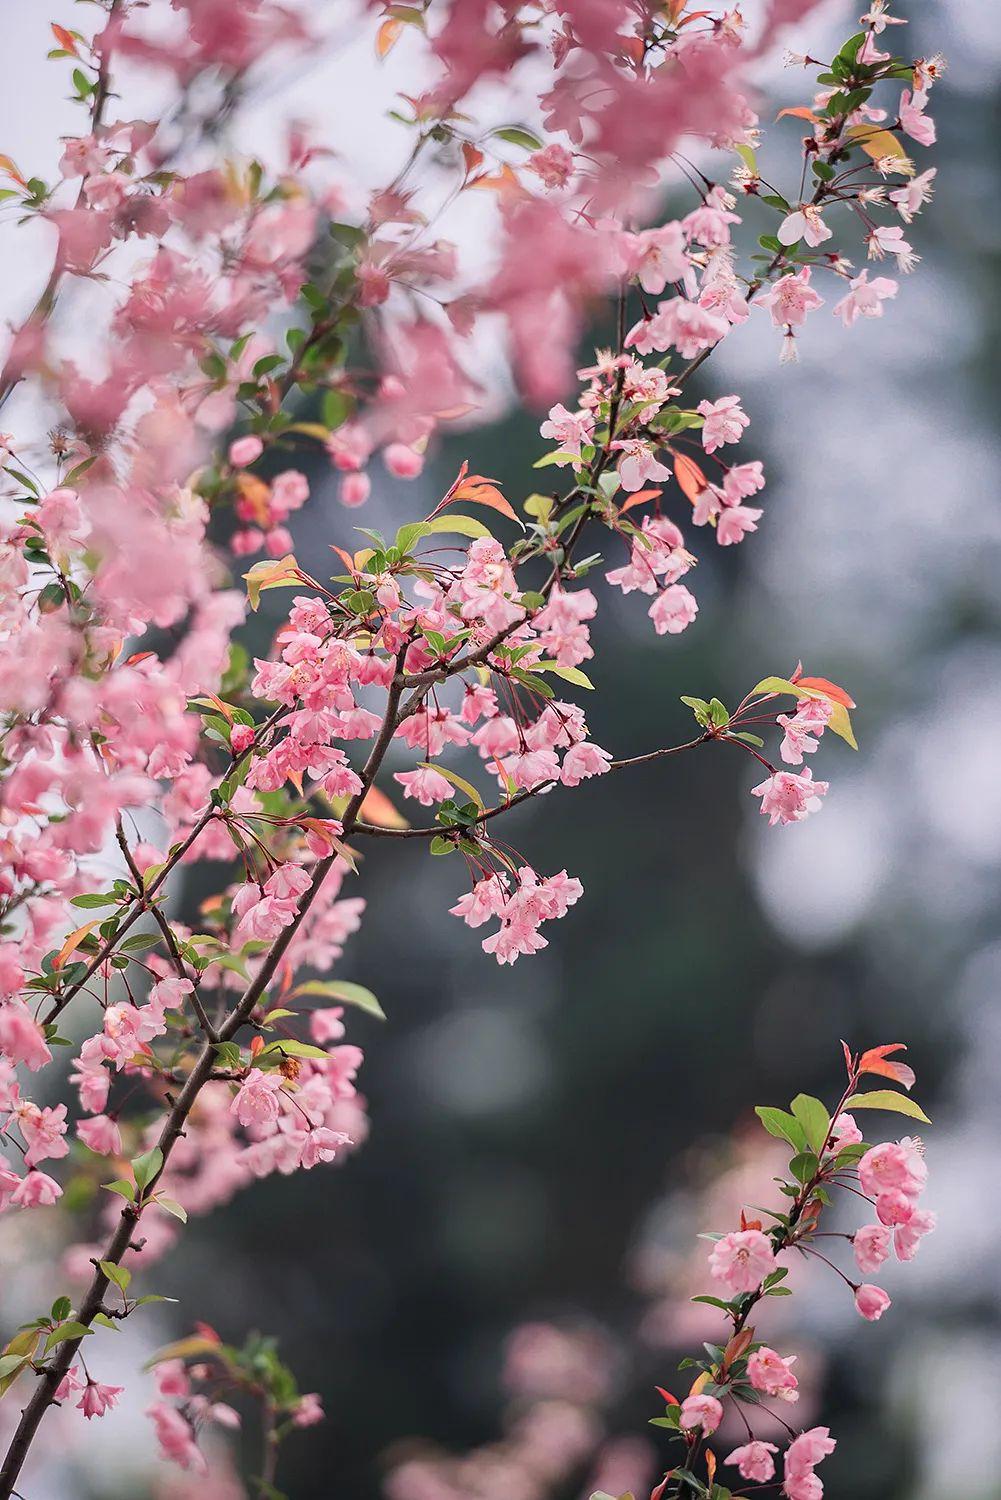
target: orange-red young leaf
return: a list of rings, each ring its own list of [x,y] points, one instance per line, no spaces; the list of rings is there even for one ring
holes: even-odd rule
[[[387,795],[375,787],[371,787],[360,805],[359,812],[363,820],[376,826],[392,828],[404,828],[408,826],[408,822],[398,810]]]
[[[484,158],[483,152],[468,142],[463,142],[461,149],[467,176],[477,169],[483,162]]]
[[[815,124],[820,123],[819,118],[812,109],[806,106],[798,106],[794,107],[787,107],[780,110],[776,117],[776,121],[780,120],[784,117],[789,116],[805,119]]]
[[[6,172],[10,177],[24,187],[26,187],[27,183],[14,162],[9,156],[0,153],[0,171]]]
[[[467,475],[452,490],[446,500],[439,509],[458,501],[463,501],[483,505],[495,510],[522,525],[521,521],[511,505],[492,481],[480,475]]]
[[[859,1072],[889,1077],[910,1091],[916,1079],[915,1071],[904,1063],[889,1060],[889,1054],[907,1049],[904,1044],[888,1044],[871,1049],[862,1055],[859,1062]]]
[[[403,22],[395,18],[389,18],[380,25],[376,39],[376,48],[377,56],[381,59],[385,58],[395,44],[403,30]]]
[[[822,693],[834,702],[839,703],[851,710],[857,706],[855,702],[844,689],[827,679],[821,677],[799,676],[789,679],[803,687],[813,689]]]
[[[655,1388],[664,1400],[667,1405],[679,1405],[680,1403],[677,1397],[664,1388],[657,1386]]]
[[[84,939],[94,927],[98,926],[102,919],[94,918],[69,934],[52,963],[53,970],[57,970],[63,967],[67,960],[76,950]]]
[[[74,55],[79,56],[77,42],[71,32],[57,23],[50,22],[51,29],[60,47]]]
[[[659,498],[662,492],[659,488],[646,488],[638,491],[631,495],[619,509],[620,516],[628,511],[653,499]]]
[[[680,487],[686,496],[694,505],[709,483],[700,466],[684,454],[674,453],[673,458],[674,473]]]

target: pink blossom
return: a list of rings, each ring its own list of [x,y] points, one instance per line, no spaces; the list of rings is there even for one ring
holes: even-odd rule
[[[439,772],[432,767],[422,767],[414,771],[394,773],[394,778],[403,788],[406,796],[415,798],[424,806],[430,806],[453,796],[454,789],[450,782]]]
[[[895,256],[901,272],[907,273],[917,264],[918,258],[914,253],[911,244],[905,239],[903,230],[900,226],[888,225],[878,225],[867,236],[868,255],[870,259],[882,259],[888,254]]]
[[[66,1104],[43,1108],[25,1102],[16,1113],[23,1138],[28,1146],[24,1159],[26,1165],[32,1167],[42,1160],[61,1158],[68,1154],[69,1146],[65,1139],[66,1125]]]
[[[292,1413],[292,1423],[297,1427],[303,1428],[312,1426],[325,1419],[320,1396],[316,1393],[310,1393],[300,1397],[298,1402]]]
[[[880,1193],[876,1199],[876,1213],[881,1224],[888,1226],[899,1226],[908,1223],[914,1211],[913,1200],[898,1188],[890,1188]]]
[[[710,1275],[724,1284],[731,1294],[750,1292],[757,1288],[766,1275],[776,1268],[772,1241],[759,1229],[748,1229],[728,1233],[715,1243],[709,1255]]]
[[[833,307],[833,314],[841,317],[845,327],[852,327],[859,317],[874,318],[883,316],[883,302],[897,295],[898,283],[888,277],[875,277],[870,283],[867,268],[849,282],[850,291]]]
[[[202,1474],[207,1473],[207,1462],[197,1445],[192,1427],[179,1411],[162,1402],[156,1402],[148,1408],[146,1413],[153,1421],[162,1457],[183,1469]]]
[[[837,1116],[831,1127],[831,1135],[833,1143],[840,1149],[862,1143],[864,1138],[853,1116],[848,1113],[842,1113]]]
[[[424,463],[423,456],[412,448],[402,443],[392,443],[385,448],[382,456],[387,469],[394,477],[409,480],[417,477],[422,471]]]
[[[551,143],[529,156],[525,164],[529,169],[538,175],[547,189],[561,188],[566,186],[573,171],[573,154],[558,143]]]
[[[904,222],[909,224],[921,209],[933,196],[933,184],[936,174],[936,168],[929,168],[923,173],[911,178],[900,187],[892,190],[888,195]]]
[[[933,119],[925,113],[927,102],[927,94],[919,92],[912,93],[906,89],[902,92],[899,108],[899,115],[901,127],[905,133],[922,146],[929,147],[936,143],[936,128]]]
[[[885,1291],[877,1286],[867,1283],[861,1283],[855,1291],[855,1306],[862,1317],[869,1321],[878,1321],[891,1304],[891,1299]]]
[[[104,1114],[98,1114],[92,1118],[81,1120],[77,1123],[77,1134],[87,1147],[98,1154],[107,1155],[120,1155],[122,1148],[120,1130],[115,1120]]]
[[[781,244],[788,246],[795,244],[802,239],[813,249],[832,237],[832,231],[824,222],[818,209],[813,204],[806,204],[785,217],[778,228],[777,237]]]
[[[653,621],[657,635],[681,633],[695,618],[698,612],[698,603],[687,587],[681,584],[674,584],[662,591],[654,601],[647,614]]]
[[[775,1465],[771,1455],[779,1451],[776,1445],[758,1440],[752,1440],[732,1451],[725,1459],[724,1463],[737,1465],[740,1475],[745,1479],[761,1483],[771,1480],[775,1473]]]
[[[915,1256],[922,1239],[936,1228],[937,1218],[934,1212],[915,1207],[906,1223],[896,1226],[893,1231],[893,1245],[897,1258],[902,1261],[911,1261]],[[864,1272],[867,1267],[860,1267]]]
[[[53,1400],[58,1403],[62,1403],[68,1400],[71,1395],[84,1388],[85,1382],[79,1378],[79,1369],[78,1365],[72,1365],[59,1383],[53,1395]]]
[[[102,1417],[106,1411],[114,1408],[117,1404],[117,1399],[124,1389],[123,1387],[114,1387],[89,1380],[77,1405],[77,1409],[82,1409],[87,1418]]]
[[[680,224],[672,222],[658,228],[644,230],[635,236],[631,263],[643,289],[651,295],[660,295],[669,282],[680,282],[685,278],[690,262],[684,247],[684,234]]]
[[[368,500],[371,492],[371,481],[367,473],[360,472],[346,474],[340,485],[339,496],[341,503],[350,508],[360,506]]]
[[[11,1201],[18,1206],[26,1208],[41,1206],[52,1206],[62,1195],[62,1189],[56,1181],[43,1172],[32,1169],[25,1177],[11,1195]]]
[[[889,1254],[891,1230],[880,1224],[865,1225],[854,1234],[853,1247],[856,1262],[860,1271],[864,1274],[873,1274],[885,1261]]]
[[[815,1466],[834,1451],[837,1442],[831,1438],[828,1427],[815,1427],[802,1433],[791,1442],[784,1456],[783,1494],[790,1500],[821,1500],[824,1486],[814,1473]]]
[[[685,1432],[697,1427],[701,1429],[703,1436],[708,1436],[719,1427],[723,1414],[723,1408],[719,1400],[712,1396],[699,1393],[688,1396],[680,1405],[679,1425]]]
[[[820,800],[828,790],[828,782],[813,782],[811,769],[807,768],[802,774],[781,771],[773,773],[768,779],[752,789],[752,794],[761,798],[761,813],[769,818],[770,825],[798,822],[820,809]]]
[[[864,1192],[872,1198],[890,1189],[899,1189],[913,1199],[923,1190],[927,1179],[927,1168],[923,1157],[913,1140],[905,1138],[898,1142],[885,1142],[869,1150],[858,1163],[859,1179]]]
[[[826,699],[803,698],[798,701],[794,715],[777,715],[777,722],[784,730],[784,735],[780,748],[781,759],[788,764],[802,764],[805,754],[816,752],[819,739],[827,725],[832,713],[832,704]]]
[[[757,304],[770,310],[773,323],[776,327],[796,328],[804,323],[809,312],[823,305],[823,300],[810,284],[811,272],[809,265],[794,273],[788,273],[777,280],[768,291],[757,299]]]
[[[284,1081],[281,1074],[276,1072],[265,1073],[255,1069],[242,1084],[232,1102],[231,1108],[244,1128],[270,1125],[277,1119],[280,1112],[280,1095]]]
[[[32,1072],[37,1071],[52,1060],[51,1052],[45,1042],[42,1029],[32,1017],[26,1004],[20,1000],[10,1000],[0,1005],[0,1051],[12,1064],[24,1063]]]
[[[618,466],[619,477],[624,490],[632,492],[637,491],[652,482],[663,481],[671,478],[671,470],[658,461],[652,448],[642,440],[613,440],[609,447],[622,453]]]
[[[720,398],[714,402],[706,400],[699,403],[697,410],[705,419],[702,431],[702,440],[705,451],[710,454],[725,444],[738,442],[742,432],[749,424],[749,419],[739,405],[740,397],[732,395]]]
[[[747,533],[756,531],[758,521],[763,513],[760,509],[742,506],[725,506],[720,512],[717,520],[716,537],[717,543],[722,546],[732,545],[740,542]]]
[[[241,468],[251,465],[263,454],[263,441],[255,435],[249,435],[242,438],[236,439],[230,446],[228,455],[229,461],[234,467]]]
[[[782,1357],[769,1347],[764,1346],[749,1355],[747,1372],[750,1382],[754,1389],[787,1402],[795,1402],[798,1398],[798,1380],[791,1370],[791,1366],[795,1361],[795,1356]]]
[[[560,468],[572,461],[578,466],[581,462],[581,447],[591,443],[594,431],[594,417],[584,410],[572,414],[563,404],[557,404],[550,409],[548,417],[540,426],[540,435],[556,442],[560,453],[567,456],[558,460]]]
[[[585,779],[604,774],[609,769],[610,759],[609,753],[593,743],[581,742],[569,749],[563,759],[560,774],[561,783],[566,786],[575,786]]]

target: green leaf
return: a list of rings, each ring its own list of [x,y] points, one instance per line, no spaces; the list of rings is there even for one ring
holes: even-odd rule
[[[101,1184],[105,1190],[112,1191],[130,1202],[134,1199],[134,1188],[132,1184],[124,1180],[116,1180],[107,1184]]]
[[[752,696],[760,693],[781,694],[791,694],[797,697],[802,696],[799,689],[790,680],[775,676],[768,676],[760,681],[752,690]]]
[[[479,519],[460,513],[448,513],[422,523],[426,534],[436,533],[455,533],[474,539],[492,536],[489,530]]]
[[[172,1198],[161,1195],[157,1195],[153,1201],[162,1209],[181,1221],[182,1223],[186,1223],[188,1218],[186,1210]]]
[[[710,720],[715,727],[724,727],[729,721],[730,716],[728,711],[720,700],[714,697],[710,702],[708,706],[708,712]]]
[[[769,1107],[756,1107],[755,1111],[768,1133],[778,1138],[784,1139],[798,1151],[804,1150],[807,1143],[804,1129],[795,1116],[777,1108]]]
[[[523,147],[528,150],[533,151],[541,149],[542,143],[539,138],[525,128],[512,126],[492,130],[490,134],[509,143]]]
[[[300,1057],[326,1060],[327,1052],[321,1047],[294,1039],[281,1038],[270,1043],[259,1052],[254,1059],[255,1065],[271,1064],[277,1056]]]
[[[796,1155],[790,1162],[790,1170],[798,1182],[805,1184],[812,1178],[818,1168],[818,1158],[814,1152],[804,1152]]]
[[[117,898],[109,893],[91,893],[75,896],[70,903],[80,908],[93,909],[115,904]]]
[[[128,1287],[132,1278],[132,1274],[128,1269],[110,1261],[100,1261],[99,1266],[104,1275],[124,1292]]]
[[[313,980],[296,987],[296,994],[311,994],[320,995],[352,1005],[384,1021],[386,1016],[376,996],[368,989],[358,984],[345,981],[327,981]]]
[[[138,1307],[155,1303],[176,1303],[178,1299],[173,1298],[159,1294],[146,1294],[136,1300],[134,1306]]]
[[[60,1344],[75,1339],[84,1337],[92,1333],[92,1329],[76,1321],[69,1321],[61,1324],[49,1334],[44,1347],[44,1352],[47,1353]]]
[[[876,1109],[899,1113],[928,1124],[932,1123],[929,1118],[915,1101],[907,1096],[892,1090],[884,1089],[853,1095],[845,1101],[844,1110],[863,1108]]]
[[[27,1361],[28,1355],[10,1354],[0,1357],[0,1380],[6,1379],[17,1371],[19,1371]]]
[[[450,769],[443,766],[422,762],[421,767],[435,771],[460,790],[464,792],[473,802],[478,810],[482,812],[484,808],[483,798],[474,785]]]
[[[692,709],[694,716],[701,727],[706,727],[709,722],[709,702],[701,698],[683,695],[680,700],[684,704]]]
[[[564,466],[568,464],[576,462],[573,455],[560,451],[556,451],[545,455],[533,464],[533,468],[537,469],[557,464]]]
[[[535,665],[535,671],[548,671],[575,685],[592,691],[594,686],[590,679],[583,671],[576,667],[564,666],[556,662],[548,661],[538,661]]]
[[[101,1311],[95,1313],[92,1322],[100,1326],[116,1332],[120,1331],[120,1323],[117,1323]]]
[[[137,1186],[142,1190],[153,1180],[163,1165],[163,1153],[157,1146],[131,1161]]]
[[[813,1151],[818,1153],[823,1145],[828,1133],[830,1121],[826,1108],[821,1101],[811,1096],[800,1094],[792,1101],[791,1108],[793,1114],[802,1126],[807,1142]]]

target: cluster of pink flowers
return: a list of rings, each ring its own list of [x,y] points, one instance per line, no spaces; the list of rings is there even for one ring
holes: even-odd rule
[[[623,547],[605,582],[644,596],[657,635],[677,635],[697,619],[686,521],[732,546],[759,526],[762,464],[722,458],[750,425],[736,393],[685,404],[694,367],[762,305],[791,340],[816,305],[823,274],[850,282],[835,310],[847,326],[881,315],[896,283],[853,271],[827,219],[857,220],[869,258],[914,265],[905,230],[930,196],[934,169],[918,176],[900,141],[934,142],[927,101],[941,61],[918,60],[894,114],[868,101],[903,70],[875,45],[887,18],[877,7],[840,66],[865,100],[842,115],[833,89],[814,98],[803,160],[815,177],[812,199],[770,202],[756,169],[757,121],[742,75],[789,17],[772,5],[764,37],[749,44],[739,11],[655,17],[627,0],[527,8],[486,26],[481,0],[387,12],[377,33],[380,56],[406,27],[431,57],[426,89],[405,102],[414,149],[385,186],[361,193],[338,152],[293,124],[271,162],[215,159],[179,140],[195,100],[206,102],[205,140],[276,48],[309,50],[318,40],[287,0],[113,7],[93,38],[56,26],[56,65],[69,64],[86,125],[65,146],[52,184],[0,155],[5,199],[51,234],[54,260],[37,304],[5,344],[0,404],[24,381],[43,402],[50,434],[0,435],[6,504],[0,532],[0,1123],[0,1135],[22,1158],[0,1158],[0,1210],[51,1208],[79,1178],[96,1239],[66,1253],[89,1328],[111,1283],[170,1244],[186,1214],[205,1213],[255,1177],[340,1159],[365,1139],[359,1048],[345,1041],[340,1006],[306,1007],[315,994],[379,1012],[375,996],[328,973],[361,918],[362,899],[342,894],[360,837],[425,837],[432,854],[461,854],[471,886],[452,909],[472,928],[498,921],[482,947],[502,964],[545,947],[541,925],[564,916],[583,890],[567,871],[545,877],[493,833],[493,820],[522,800],[627,766],[591,740],[582,708],[555,695],[554,681],[587,691],[600,556],[582,557],[581,535],[601,526]],[[393,478],[416,479],[443,423],[472,416],[483,399],[468,341],[487,318],[503,326],[519,393],[547,414],[543,466],[570,471],[562,493],[530,495],[521,515],[489,479],[463,471],[431,514],[354,552],[333,546],[342,573],[320,582],[294,560],[290,522],[310,492],[289,451],[311,442],[329,457],[348,507],[368,499],[374,454]],[[827,727],[853,744],[844,691],[800,675],[764,680],[730,716],[718,701],[692,700],[703,741],[724,740],[757,757],[771,774],[755,791],[771,823],[800,821],[828,790],[807,771],[778,770],[753,748],[781,692],[798,705],[778,720],[783,764],[800,767]],[[654,184],[689,135],[739,158],[732,189],[704,179],[677,221],[637,228],[649,206],[636,184]],[[58,1388],[99,1416],[118,1392],[75,1373],[82,1332],[73,1328],[13,1373],[42,1375],[20,1421],[29,1440]],[[250,666],[235,636],[247,608],[226,567],[261,551],[246,577],[252,607],[273,587],[298,589],[272,651]],[[482,80],[533,84],[545,133],[479,128],[469,93]],[[184,105],[157,124],[116,116],[118,58],[165,76]],[[435,225],[471,189],[487,204],[496,253],[478,277]],[[877,1193],[878,1222],[857,1244],[871,1263],[885,1228],[903,1259],[929,1225],[904,1180]],[[618,297],[620,336],[573,385],[573,351],[596,297]],[[772,258],[741,269],[739,194],[780,215]],[[195,1470],[197,1410],[157,1404],[152,1413],[163,1452]],[[60,338],[64,283],[100,292],[82,364]],[[67,1044],[80,1108],[27,1099],[24,1076],[47,1068]],[[745,1225],[717,1254],[718,1275],[736,1288],[764,1265],[760,1231]],[[224,871],[190,924],[169,910],[178,871],[192,861]],[[445,756],[476,751],[500,798],[491,807]],[[420,173],[432,141],[458,172],[442,203]],[[412,829],[376,779],[434,814]],[[28,1444],[15,1442],[0,1481],[9,1495]],[[85,1016],[80,1044],[58,1034],[69,1005]],[[507,546],[479,518],[486,512],[520,528]],[[277,312],[286,326],[276,341],[259,330]],[[302,396],[315,400],[317,421],[300,421]],[[113,848],[123,858],[118,879],[105,875]],[[877,1317],[871,1288],[859,1307]]]
[[[899,1261],[911,1261],[916,1254],[922,1239],[936,1227],[936,1214],[920,1207],[918,1200],[927,1182],[927,1170],[920,1141],[905,1136],[900,1142],[882,1144],[869,1150],[857,1165],[862,1190],[874,1200],[878,1222],[858,1229],[853,1240],[856,1263],[863,1274],[872,1274],[886,1261],[892,1248]],[[856,1294],[856,1303],[863,1316],[876,1320],[891,1303],[879,1287],[863,1285]],[[852,1140],[854,1123],[850,1116],[844,1116],[841,1141]]]
[[[785,1141],[794,1150],[788,1180],[779,1179],[786,1195],[784,1211],[768,1210],[769,1228],[742,1212],[740,1228],[715,1237],[707,1264],[719,1297],[701,1298],[722,1310],[730,1321],[729,1337],[718,1345],[705,1344],[708,1359],[684,1361],[700,1369],[689,1395],[681,1400],[662,1390],[668,1409],[657,1425],[675,1431],[685,1442],[685,1462],[678,1468],[688,1476],[703,1444],[723,1424],[728,1402],[741,1414],[748,1439],[724,1458],[746,1480],[769,1485],[776,1475],[778,1445],[755,1437],[750,1417],[761,1410],[776,1418],[766,1402],[797,1403],[800,1395],[793,1355],[784,1355],[757,1339],[751,1319],[769,1296],[789,1294],[783,1283],[789,1268],[778,1257],[795,1252],[830,1267],[851,1288],[858,1311],[869,1321],[877,1320],[890,1305],[889,1295],[874,1285],[853,1283],[813,1242],[838,1186],[874,1201],[878,1222],[858,1230],[853,1239],[856,1261],[863,1272],[877,1268],[888,1255],[891,1235],[902,1235],[897,1247],[898,1259],[912,1259],[921,1237],[935,1227],[935,1216],[917,1205],[928,1175],[920,1142],[910,1138],[867,1147],[847,1104],[926,1118],[906,1093],[882,1088],[869,1095],[858,1092],[860,1080],[871,1074],[911,1089],[915,1080],[913,1070],[895,1058],[902,1046],[890,1043],[856,1055],[844,1046],[848,1084],[831,1118],[821,1100],[798,1094],[788,1111],[764,1107],[756,1111],[769,1134]],[[837,1446],[827,1427],[814,1427],[797,1434],[780,1418],[791,1436],[782,1458],[781,1493],[789,1500],[822,1500],[824,1486],[815,1469]],[[705,1459],[711,1484],[717,1461],[712,1453]],[[654,1494],[659,1498],[678,1471],[673,1470]]]

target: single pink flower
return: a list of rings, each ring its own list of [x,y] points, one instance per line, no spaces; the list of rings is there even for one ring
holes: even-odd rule
[[[704,1436],[708,1436],[719,1427],[723,1414],[723,1409],[719,1400],[712,1396],[699,1393],[688,1396],[681,1404],[679,1422],[681,1430],[688,1431],[696,1427],[700,1428]]]
[[[263,442],[258,436],[248,435],[233,442],[230,446],[228,454],[230,464],[238,468],[246,467],[256,462],[263,452]]]
[[[76,1407],[82,1410],[87,1418],[102,1417],[106,1411],[116,1407],[118,1397],[125,1388],[105,1385],[89,1380]]]
[[[869,1321],[878,1321],[891,1304],[891,1300],[889,1296],[884,1290],[873,1284],[863,1283],[858,1286],[855,1293],[855,1306],[862,1317]]]
[[[853,1239],[853,1250],[859,1270],[864,1274],[873,1274],[888,1257],[892,1232],[881,1224],[865,1225],[857,1231]]]
[[[715,1243],[709,1255],[709,1269],[714,1279],[723,1283],[731,1294],[741,1294],[756,1290],[767,1275],[775,1269],[775,1257],[771,1240],[759,1229],[750,1229],[731,1232]]]
[[[740,1475],[745,1479],[761,1483],[771,1480],[775,1473],[775,1465],[772,1455],[779,1451],[776,1445],[758,1440],[752,1440],[746,1444],[734,1450],[725,1458],[724,1463],[737,1465]]]
[[[751,1354],[748,1360],[748,1377],[753,1388],[768,1395],[789,1402],[798,1400],[798,1380],[791,1370],[791,1366],[795,1361],[795,1356],[782,1357],[765,1345]]]

